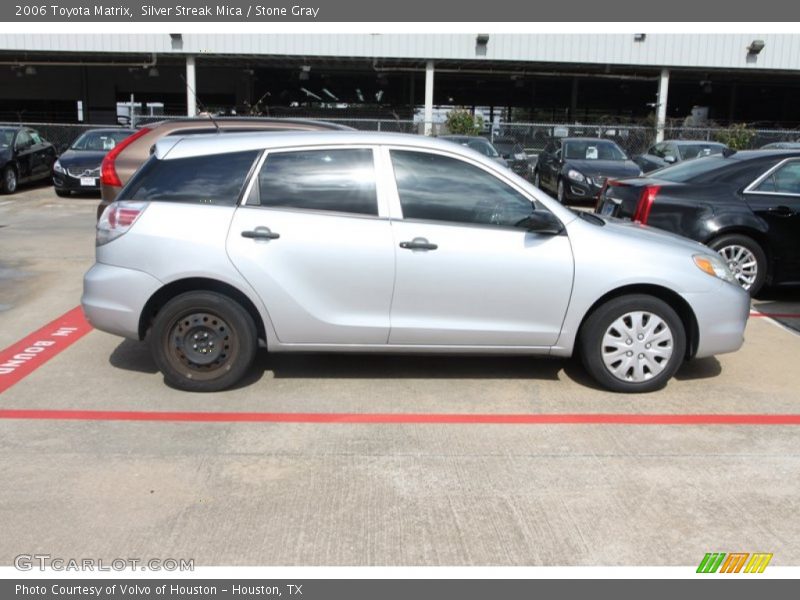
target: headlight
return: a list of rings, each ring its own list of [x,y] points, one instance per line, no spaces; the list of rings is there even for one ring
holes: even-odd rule
[[[714,276],[730,283],[736,283],[736,280],[725,262],[720,257],[716,256],[701,254],[692,256],[696,266],[707,274]]]
[[[574,169],[570,169],[567,174],[568,178],[581,183],[587,181],[583,174]]]
[[[53,170],[56,172],[61,173],[65,173],[65,171],[61,164],[59,160],[56,160],[54,164],[53,165]]]

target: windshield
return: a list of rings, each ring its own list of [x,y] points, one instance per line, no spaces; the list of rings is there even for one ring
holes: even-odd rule
[[[89,131],[80,136],[72,145],[69,149],[81,151],[110,151],[121,141],[130,136],[134,132],[127,130],[120,130],[118,131]]]
[[[14,129],[2,128],[0,131],[0,148],[5,148],[10,147],[16,130]]]
[[[470,139],[466,145],[471,148],[486,156],[494,158],[498,156],[498,152],[491,143],[486,140],[482,139]]]
[[[614,142],[594,140],[583,140],[579,141],[569,141],[564,144],[564,156],[567,159],[580,160],[605,160],[620,161],[627,160],[627,156]]]
[[[713,154],[721,154],[726,146],[719,144],[691,144],[689,145],[683,145],[679,146],[679,151],[683,160],[692,159],[699,157],[712,155]]]
[[[660,169],[649,174],[663,180],[679,183],[684,183],[698,176],[708,173],[726,165],[732,161],[720,154],[706,157],[701,157],[695,160],[680,163]]]

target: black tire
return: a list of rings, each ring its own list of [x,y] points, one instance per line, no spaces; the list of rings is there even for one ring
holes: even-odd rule
[[[197,392],[213,392],[226,389],[238,382],[250,368],[256,355],[258,344],[256,326],[250,314],[239,304],[226,296],[212,292],[199,291],[184,293],[172,299],[157,312],[148,336],[148,342],[155,361],[169,385],[182,390]]]
[[[16,170],[11,166],[7,166],[2,172],[2,181],[0,181],[0,191],[5,194],[13,194],[18,188],[18,182]]]
[[[603,387],[614,392],[629,393],[645,393],[661,389],[680,367],[686,352],[686,333],[681,319],[669,305],[660,299],[645,294],[633,294],[612,299],[595,309],[583,324],[579,335],[578,346],[582,361],[589,374]],[[659,318],[661,322],[650,336],[656,340],[665,333],[662,324],[668,328],[671,335],[671,354],[659,361],[656,352],[665,353],[668,347],[665,342],[654,342],[658,347],[653,350],[645,350],[643,346],[648,338],[642,341],[620,338],[620,348],[631,346],[630,357],[619,355],[618,368],[627,370],[626,360],[640,366],[643,377],[636,381],[635,366],[631,365],[624,379],[614,374],[604,361],[604,352],[608,351],[611,358],[611,347],[604,346],[604,335],[617,331],[615,324],[619,319],[636,312],[643,312]],[[644,352],[651,353],[646,361],[641,360]],[[648,364],[654,365],[660,372],[649,370]],[[642,352],[637,359],[635,352]],[[648,320],[645,325],[652,323]]]
[[[69,197],[72,193],[68,190],[66,190],[55,188],[55,192],[57,196],[62,197]]]
[[[723,259],[726,260],[740,285],[749,292],[751,296],[755,296],[764,285],[767,275],[767,256],[760,244],[748,236],[740,234],[727,234],[708,242],[708,246],[722,255]],[[750,284],[750,273],[743,269],[743,265],[731,260],[730,252],[734,252],[737,247],[747,249],[755,259],[755,276]]]
[[[558,201],[562,204],[566,204],[566,192],[564,180],[559,177],[557,185],[557,193],[556,197]]]

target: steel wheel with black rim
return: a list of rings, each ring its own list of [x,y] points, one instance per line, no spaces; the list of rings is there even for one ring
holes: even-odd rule
[[[659,389],[674,375],[684,358],[686,346],[686,336],[683,324],[674,310],[664,301],[648,295],[631,295],[613,299],[596,309],[587,319],[582,328],[579,341],[582,359],[587,370],[597,381],[610,390],[620,392],[647,392]]]
[[[189,391],[208,392],[223,390],[235,384],[249,369],[255,357],[257,346],[256,327],[250,314],[235,301],[223,295],[211,292],[189,292],[177,296],[158,311],[148,338],[153,356],[167,383],[177,388]]]
[[[4,170],[2,176],[2,190],[4,193],[11,194],[17,190],[18,183],[16,171],[12,166],[7,166]]]
[[[719,253],[726,262],[738,283],[753,296],[758,293],[764,283],[766,276],[766,254],[759,244],[747,236],[738,234],[723,235],[707,244]]]

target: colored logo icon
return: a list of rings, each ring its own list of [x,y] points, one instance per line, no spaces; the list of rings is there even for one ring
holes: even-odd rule
[[[699,573],[763,573],[773,556],[771,553],[706,553],[695,572]]]

